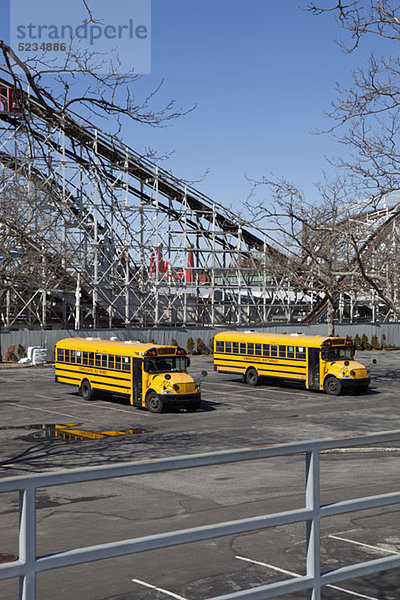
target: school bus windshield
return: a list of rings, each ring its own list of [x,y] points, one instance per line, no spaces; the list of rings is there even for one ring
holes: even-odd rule
[[[322,359],[327,361],[344,360],[352,360],[353,358],[354,351],[352,346],[348,346],[346,347],[334,347],[326,348],[322,350]]]
[[[168,356],[170,357],[149,357],[145,360],[144,367],[146,372],[151,373],[174,372],[186,372],[187,366],[186,357]]]

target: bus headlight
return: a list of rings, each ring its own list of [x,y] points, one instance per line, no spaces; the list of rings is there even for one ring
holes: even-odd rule
[[[174,384],[173,387],[173,388],[175,391],[179,391],[179,386],[178,384]]]
[[[355,377],[356,375],[355,371],[353,370],[351,370],[350,373],[351,377]]]

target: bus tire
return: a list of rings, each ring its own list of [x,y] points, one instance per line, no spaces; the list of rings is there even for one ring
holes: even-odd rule
[[[92,388],[91,387],[90,382],[86,379],[84,380],[83,380],[79,389],[79,393],[81,397],[85,400],[90,400],[94,398],[94,392]]]
[[[251,367],[246,372],[245,378],[247,384],[253,386],[257,386],[259,382],[259,377],[257,372],[256,369]]]
[[[164,406],[164,402],[159,397],[156,393],[155,391],[150,391],[147,396],[146,399],[146,407],[150,412],[155,413],[161,413],[163,410]]]
[[[341,393],[342,385],[340,381],[336,377],[332,376],[330,376],[325,380],[324,387],[325,392],[330,395],[338,395]]]

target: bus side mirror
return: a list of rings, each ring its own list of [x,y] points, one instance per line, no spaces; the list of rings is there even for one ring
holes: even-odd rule
[[[187,358],[186,361],[186,367],[189,368],[191,363],[190,358]]]
[[[372,362],[374,365],[377,364],[377,360],[375,359],[374,358]]]
[[[195,382],[196,386],[200,386],[201,383],[204,378],[208,375],[207,371],[203,370],[202,369],[200,376],[196,378]]]

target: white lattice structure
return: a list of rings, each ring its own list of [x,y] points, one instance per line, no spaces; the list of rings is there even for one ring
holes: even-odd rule
[[[271,275],[267,265],[283,256],[286,250],[256,227],[243,226],[240,217],[138,154],[114,136],[108,135],[75,114],[62,115],[29,93],[29,88],[22,85],[17,93],[6,73],[0,81],[0,194],[3,204],[0,220],[1,247],[7,251],[0,259],[5,294],[0,310],[4,326],[54,326],[73,327],[185,325],[242,325],[279,321],[324,320],[324,300],[316,296],[310,280],[296,290],[283,276],[278,280]],[[398,204],[393,202],[370,213],[355,210],[360,238],[365,239],[364,254],[376,257],[376,240],[380,247],[389,246],[381,256],[398,253],[397,223]],[[355,319],[356,296],[347,293],[338,298],[339,316]],[[359,290],[361,301],[374,306],[375,316],[380,310],[369,289]],[[398,271],[389,276],[392,295],[397,293]],[[386,261],[386,270],[394,266]]]
[[[1,194],[36,216],[24,226],[29,249],[36,257],[32,270],[34,281],[20,281],[16,275],[25,257],[18,244],[18,226],[11,218],[3,224],[0,234],[12,239],[16,256],[7,269],[7,291],[3,319],[7,327],[23,323],[45,327],[50,324],[98,327],[102,325],[246,324],[264,322],[270,318],[291,319],[294,302],[289,302],[285,283],[279,284],[267,274],[265,255],[278,252],[260,230],[244,228],[236,215],[139,155],[116,138],[105,134],[77,115],[61,117],[27,92],[17,94],[6,78],[0,81],[2,101],[0,116],[0,160],[2,165]],[[305,306],[302,293],[296,295],[299,306]]]

